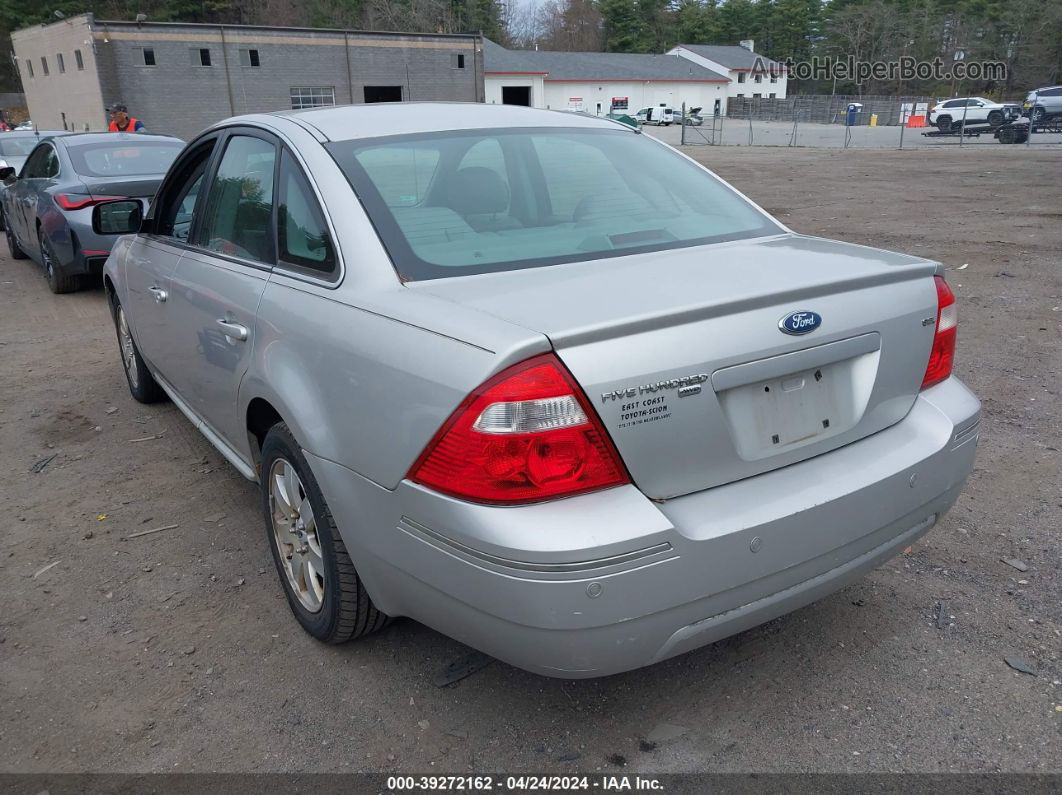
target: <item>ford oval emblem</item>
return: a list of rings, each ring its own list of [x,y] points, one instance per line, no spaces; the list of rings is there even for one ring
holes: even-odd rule
[[[820,315],[811,311],[794,311],[783,317],[779,322],[779,329],[786,334],[795,335],[801,335],[812,332],[821,325],[822,319]]]

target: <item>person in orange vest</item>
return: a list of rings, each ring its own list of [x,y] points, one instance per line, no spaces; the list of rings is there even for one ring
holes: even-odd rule
[[[111,117],[112,119],[108,128],[110,132],[145,132],[145,127],[141,121],[136,118],[128,115],[127,107],[123,104],[115,104],[111,109]]]

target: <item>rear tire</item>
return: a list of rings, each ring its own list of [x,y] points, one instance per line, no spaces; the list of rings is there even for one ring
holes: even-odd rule
[[[18,243],[12,230],[5,224],[5,234],[10,255],[12,259],[19,260],[26,259],[27,256]]]
[[[166,399],[167,395],[154,378],[147,367],[131,334],[123,308],[117,298],[112,297],[113,316],[120,352],[129,390],[133,398],[141,403],[148,404],[160,402]]]
[[[946,115],[939,117],[936,123],[939,131],[943,133],[950,132],[952,127],[952,120],[950,116]]]
[[[1039,124],[1044,122],[1046,117],[1046,112],[1044,108],[1038,106],[1033,108],[1031,115],[1031,120],[1035,123]]]
[[[285,423],[277,423],[266,433],[261,452],[261,494],[268,541],[289,606],[296,619],[307,633],[324,643],[337,644],[365,636],[386,626],[390,618],[376,608],[364,587],[348,554],[332,515],[296,440]]]
[[[76,291],[81,288],[82,279],[78,276],[63,274],[60,270],[53,251],[43,229],[38,229],[38,235],[41,257],[41,262],[50,290],[56,294],[63,294]]]

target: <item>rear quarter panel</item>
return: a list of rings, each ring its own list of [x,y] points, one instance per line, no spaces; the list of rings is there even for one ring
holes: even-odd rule
[[[274,273],[265,291],[258,312],[253,360],[240,388],[238,409],[245,417],[252,399],[266,399],[287,423],[302,447],[313,455],[338,463],[389,489],[396,487],[446,418],[474,387],[508,364],[549,349],[547,338],[524,330],[499,335],[497,349],[474,344],[377,311],[375,307],[393,306],[393,315],[401,316],[407,290],[398,284],[385,297],[377,293],[365,308],[340,300],[341,294]],[[439,307],[452,317],[463,311],[450,305]],[[497,325],[504,333],[509,325],[486,318],[485,326]],[[476,313],[467,313],[467,326],[476,326]],[[409,295],[409,302],[419,302],[419,296]]]

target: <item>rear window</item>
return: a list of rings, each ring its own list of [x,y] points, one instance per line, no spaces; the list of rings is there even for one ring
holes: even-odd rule
[[[332,143],[327,146],[353,186],[403,279],[418,280],[545,266],[776,234],[783,229],[719,180],[671,150],[643,136],[623,130],[535,129],[478,130],[388,137]]]
[[[94,177],[163,175],[183,148],[183,144],[176,142],[132,141],[120,141],[68,146],[68,154],[77,173],[86,176]]]

